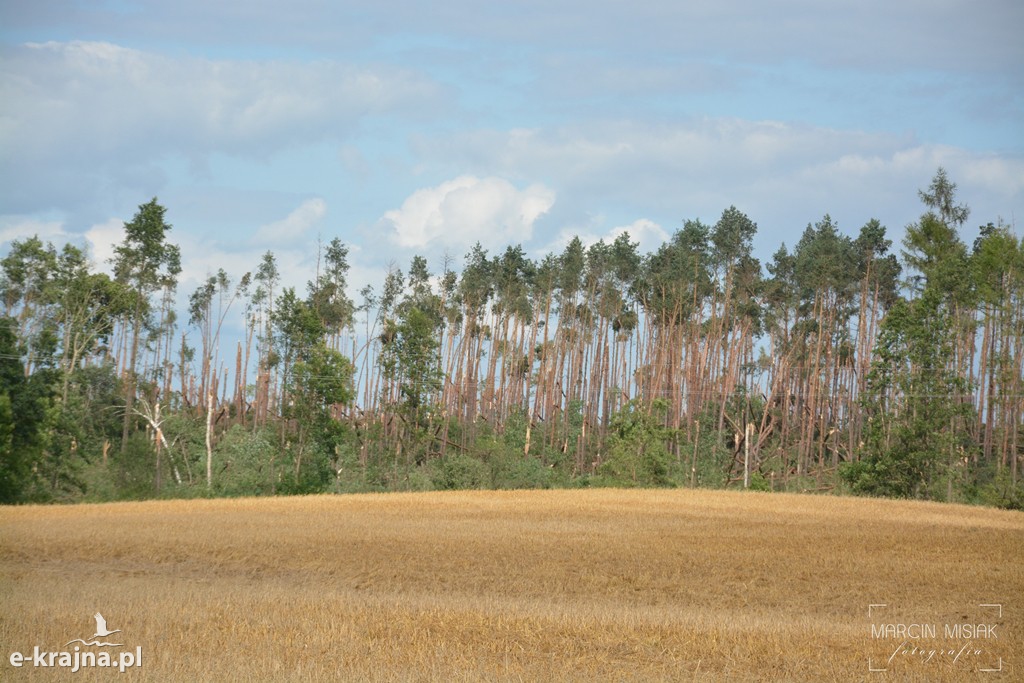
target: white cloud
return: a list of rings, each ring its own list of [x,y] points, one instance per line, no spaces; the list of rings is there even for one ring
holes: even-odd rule
[[[104,222],[93,225],[85,233],[85,237],[90,247],[89,251],[94,265],[97,269],[108,274],[113,272],[109,261],[114,257],[116,247],[124,238],[124,220],[112,218]]]
[[[254,242],[262,244],[289,243],[320,223],[327,213],[327,204],[322,198],[313,198],[305,201],[284,219],[263,225],[258,229],[253,238]]]
[[[63,239],[68,235],[64,230],[62,221],[46,221],[31,217],[19,216],[0,216],[0,246],[8,243],[33,237],[37,237],[43,241]]]
[[[639,219],[628,225],[613,228],[605,239],[609,242],[613,241],[623,234],[627,234],[631,241],[639,243],[639,251],[644,252],[654,251],[671,237],[659,224],[647,219]]]
[[[637,121],[597,121],[559,128],[535,129],[487,130],[456,134],[444,139],[415,138],[413,147],[423,155],[451,159],[456,163],[497,168],[509,175],[553,173],[588,185],[602,178],[642,178],[663,177],[675,183],[681,177],[706,180],[710,173],[728,169],[732,174],[739,170],[746,177],[808,163],[854,150],[863,153],[883,152],[906,141],[897,136],[768,121],[704,117],[677,122],[656,124]]]
[[[536,220],[549,211],[555,201],[555,192],[538,183],[520,190],[503,178],[464,175],[436,186],[417,190],[405,200],[400,208],[386,212],[380,222],[392,231],[392,240],[401,247],[420,248],[435,244],[457,247],[469,246],[478,241],[486,247],[530,241]]]
[[[640,214],[664,226],[692,217],[714,223],[724,208],[734,204],[760,225],[759,240],[773,250],[783,238],[791,245],[805,225],[829,213],[851,232],[874,216],[895,231],[921,215],[916,190],[926,186],[940,164],[946,168],[979,223],[1021,213],[1024,200],[1024,158],[1011,155],[998,156],[945,145],[925,144],[910,136],[770,121],[750,121],[733,118],[703,118],[675,123],[650,124],[600,121],[559,128],[469,131],[442,139],[414,141],[414,149],[425,157],[478,173],[495,173],[507,177],[542,177],[559,191],[559,202],[548,223],[584,226],[581,233],[599,236],[586,216],[616,210],[615,221]]]
[[[112,270],[109,261],[114,255],[114,247],[123,240],[123,220],[116,218],[92,225],[82,234],[71,233],[66,228],[64,221],[59,220],[47,221],[15,216],[2,216],[0,220],[0,248],[6,247],[9,242],[37,236],[44,242],[51,241],[58,251],[67,243],[84,246],[95,270],[111,274]]]
[[[112,179],[118,188],[144,184],[151,193],[165,180],[158,168],[170,158],[188,159],[197,169],[210,154],[220,153],[260,160],[286,148],[348,138],[364,118],[404,114],[415,120],[439,106],[439,87],[411,70],[392,66],[357,66],[326,60],[307,62],[220,60],[185,57],[172,57],[101,42],[72,41],[28,44],[6,49],[0,64],[0,101],[4,102],[4,115],[0,121],[0,143],[8,169],[18,169],[0,189],[0,204],[32,210],[41,205],[64,204],[69,197],[82,202],[101,192],[109,192]]]
[[[586,248],[602,240],[608,245],[625,233],[630,241],[638,244],[639,253],[651,253],[671,238],[669,234],[660,224],[642,217],[626,225],[617,226],[603,232],[594,225],[582,228],[567,227],[562,229],[554,240],[534,251],[538,257],[550,253],[561,253],[574,237],[578,237]]]
[[[251,145],[271,149],[294,138],[317,139],[325,135],[346,133],[359,117],[434,98],[437,89],[410,71],[392,67],[363,68],[330,61],[306,63],[173,58],[107,43],[75,41],[24,45],[15,50],[4,71],[6,100],[13,119],[8,121],[5,143],[31,144],[33,149],[60,150],[60,144],[74,138],[80,146],[111,145],[123,151],[144,136],[151,145],[173,146],[184,143],[190,151],[238,151]],[[33,133],[26,142],[13,136],[19,132]],[[43,133],[59,136],[58,140],[40,138]]]

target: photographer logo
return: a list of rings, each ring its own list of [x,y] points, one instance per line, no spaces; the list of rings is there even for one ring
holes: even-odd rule
[[[122,629],[110,629],[101,613],[97,612],[93,616],[95,623],[95,631],[88,639],[76,638],[67,642],[62,650],[47,650],[35,645],[31,653],[13,652],[8,659],[10,665],[16,668],[27,666],[38,668],[55,668],[68,669],[72,674],[84,668],[104,668],[117,669],[121,674],[131,668],[142,667],[142,647],[137,645],[134,651],[123,650],[119,651],[104,649],[124,647],[122,642],[112,642],[124,639],[114,634],[122,634]],[[70,649],[66,649],[74,643],[82,643]]]

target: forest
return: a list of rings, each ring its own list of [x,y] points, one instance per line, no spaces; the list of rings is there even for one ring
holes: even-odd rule
[[[416,256],[406,267],[393,266],[379,285],[348,291],[349,248],[338,238],[317,246],[316,267],[303,292],[284,286],[272,251],[246,273],[217,272],[193,292],[178,292],[181,258],[165,208],[155,199],[138,207],[105,270],[97,267],[81,247],[28,238],[8,244],[0,265],[0,503],[17,503],[408,490],[586,487],[690,487],[819,492],[954,501],[1024,509],[1024,241],[999,219],[983,225],[972,245],[961,236],[971,214],[942,168],[919,194],[923,211],[895,250],[884,226],[872,219],[849,237],[826,214],[764,264],[751,253],[757,224],[733,206],[712,225],[690,219],[656,250],[642,254],[628,235],[587,245],[576,237],[560,253],[533,260],[519,244],[491,254],[478,245],[466,254],[460,270]]]

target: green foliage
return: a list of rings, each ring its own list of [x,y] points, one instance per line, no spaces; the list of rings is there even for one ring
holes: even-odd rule
[[[316,311],[308,304],[297,297],[293,288],[286,288],[276,302],[272,317],[274,332],[272,342],[276,364],[282,364],[286,385],[289,380],[288,376],[295,362],[305,359],[314,347],[322,343],[325,329]]]
[[[972,280],[965,250],[947,213],[966,216],[965,209],[952,207],[953,197],[926,198],[928,205],[945,207],[940,215],[930,212],[907,229],[905,259],[922,274],[915,281],[920,293],[911,301],[899,300],[888,310],[876,342],[875,357],[861,404],[868,418],[862,459],[845,465],[839,473],[855,493],[896,497],[945,497],[954,486],[954,464],[969,455],[975,447],[963,426],[972,419],[971,403],[963,400],[970,388],[954,366],[957,327],[956,310],[970,293]],[[948,186],[941,169],[931,190]]]
[[[709,248],[708,244],[710,228],[695,220],[687,220],[683,229],[675,233],[671,241],[662,245],[659,249],[644,260],[644,267],[633,285],[636,294],[645,308],[658,324],[665,327],[679,324],[690,316],[695,302],[701,302],[712,291]]]
[[[516,453],[509,453],[491,460],[491,475],[494,488],[499,489],[532,489],[553,488],[555,481],[555,474],[553,466],[547,466],[537,458]]]
[[[813,298],[829,291],[840,295],[849,293],[857,278],[857,259],[858,255],[850,238],[841,234],[829,215],[826,214],[821,221],[812,226],[808,225],[801,239],[797,245],[794,277],[805,298]]]
[[[978,487],[974,502],[1009,510],[1024,511],[1024,479],[1020,479],[1014,484],[1008,471],[1004,469],[994,476],[989,482]]]
[[[140,292],[149,292],[160,288],[165,278],[176,276],[180,271],[180,252],[177,246],[165,243],[166,234],[173,227],[165,221],[166,210],[154,197],[150,202],[140,205],[132,220],[124,224],[125,237],[122,243],[115,247],[113,262],[115,276],[118,281],[128,283]]]
[[[134,500],[152,498],[155,493],[153,471],[155,459],[155,450],[148,436],[143,431],[131,433],[124,449],[111,449],[109,455],[109,471],[114,484],[114,494],[116,500]]]
[[[482,489],[491,488],[491,473],[486,463],[467,454],[457,453],[436,460],[433,464],[432,483],[437,490],[475,489]]]
[[[969,216],[970,210],[966,205],[956,205],[956,193],[957,185],[950,180],[946,171],[943,167],[939,167],[927,191],[919,190],[918,194],[923,203],[933,211],[937,211],[939,217],[942,222],[954,228],[962,226]]]
[[[164,435],[171,447],[163,452],[163,459],[165,470],[162,474],[162,481],[169,482],[181,480],[181,487],[169,489],[169,493],[187,491],[191,487],[197,487],[205,491],[205,416],[198,413],[180,411],[170,413],[164,419],[162,427]],[[216,455],[214,461],[216,467]]]
[[[488,434],[477,439],[472,453],[489,468],[489,485],[496,489],[523,489],[550,488],[555,483],[556,473],[553,465],[547,465],[540,459],[523,453],[525,442],[522,426],[523,416],[520,414],[520,423],[515,422],[500,436]]]
[[[869,289],[873,292],[877,291],[879,302],[887,309],[898,299],[898,282],[902,269],[895,254],[888,253],[892,243],[886,236],[886,228],[876,219],[872,219],[862,227],[859,235],[853,243],[853,248],[856,255],[858,273],[863,277],[868,278]]]
[[[247,395],[229,402],[233,387],[219,384],[218,331],[227,318],[230,280],[222,269],[188,299],[192,324],[202,333],[201,356],[175,335],[174,291],[181,255],[167,240],[165,209],[154,200],[139,207],[112,259],[114,278],[93,272],[85,252],[69,244],[60,251],[36,238],[12,242],[0,266],[0,437],[0,502],[107,500],[165,495],[254,495],[285,493],[611,485],[723,487],[736,481],[734,425],[750,420],[765,427],[750,488],[808,490],[836,483],[824,467],[809,473],[822,443],[836,459],[859,443],[839,472],[843,488],[858,494],[935,498],[1021,507],[1021,484],[1012,482],[1019,413],[1024,246],[1007,226],[987,224],[969,254],[957,233],[969,214],[942,168],[921,196],[928,212],[907,228],[903,255],[911,280],[905,285],[882,224],[871,219],[852,240],[827,215],[807,229],[791,254],[783,245],[768,265],[769,281],[751,252],[757,224],[731,206],[712,227],[692,219],[650,255],[641,255],[627,234],[588,245],[574,238],[560,254],[533,261],[518,244],[490,256],[479,244],[467,255],[461,275],[448,268],[436,279],[422,256],[413,257],[407,276],[391,269],[379,297],[367,286],[358,309],[347,296],[348,248],[336,238],[321,250],[305,300],[281,284],[272,252],[262,256],[244,318],[257,352],[243,372],[259,371]],[[154,453],[153,407],[159,403],[166,446]],[[213,443],[214,488],[205,484],[206,436]],[[209,433],[205,419],[205,388],[218,387]],[[365,333],[353,330],[355,313],[366,313]],[[249,295],[246,274],[231,299]],[[700,429],[684,434],[666,425],[695,425]],[[159,314],[151,308],[162,289]]]
[[[672,431],[663,426],[668,403],[660,399],[655,401],[648,407],[635,400],[629,402],[611,418],[609,428],[610,435],[606,443],[607,452],[597,469],[596,483],[600,485],[631,487],[660,487],[674,485],[669,472],[672,460],[667,444],[672,437]]]
[[[0,261],[0,301],[6,314],[11,316],[3,324],[10,325],[22,353],[37,364],[52,364],[57,341],[56,324],[50,309],[61,293],[53,275],[57,270],[57,254],[53,244],[44,244],[37,236],[13,242],[7,256]]]
[[[26,377],[15,332],[15,321],[10,318],[0,318],[0,503],[27,502],[46,498],[45,485],[39,478],[39,467],[51,436],[50,425],[56,378],[53,370],[39,370]]]
[[[717,431],[718,407],[711,403],[699,418],[700,428],[699,434],[694,430],[689,433],[683,452],[684,471],[679,481],[689,486],[692,478],[697,486],[703,488],[723,488],[728,484],[733,452],[727,445],[733,435]],[[695,478],[689,468],[693,466],[693,439],[697,440],[696,447]]]
[[[284,466],[275,469],[276,481],[274,492],[289,495],[300,495],[323,492],[329,490],[333,479],[329,457],[320,444],[314,442],[300,446],[295,442],[287,442],[283,454]]]
[[[396,324],[392,323],[387,330],[381,362],[385,377],[398,385],[400,396],[400,404],[415,426],[422,427],[426,414],[436,392],[440,389],[443,376],[438,355],[439,344],[436,333],[439,322],[435,317],[415,306],[409,306],[402,309],[400,321]]]
[[[74,500],[96,483],[86,475],[93,469],[92,464],[101,459],[104,447],[118,439],[121,432],[121,418],[124,408],[121,386],[112,365],[90,365],[75,369],[64,377],[64,399],[56,401],[50,410],[49,437],[43,458],[38,467],[40,477],[45,483],[47,496],[59,501]]]
[[[237,424],[227,431],[220,439],[214,453],[214,458],[219,470],[214,479],[214,491],[216,495],[231,496],[247,496],[266,495],[274,491],[273,470],[272,464],[278,449],[272,434],[264,431],[254,433]]]
[[[733,264],[737,263],[750,253],[753,239],[757,229],[756,223],[734,206],[730,207],[723,211],[721,217],[710,232],[710,238],[716,264],[723,269],[727,269]]]
[[[323,252],[323,268],[317,280],[308,283],[310,306],[316,313],[326,331],[335,334],[352,325],[355,306],[352,300],[345,293],[349,268],[348,259],[349,248],[338,239],[334,237]]]
[[[322,343],[318,343],[307,352],[305,359],[297,362],[294,367],[291,379],[291,392],[295,402],[295,414],[301,418],[308,419],[325,416],[329,406],[347,404],[353,399],[354,391],[352,384],[353,370],[350,360],[337,351],[328,348]]]
[[[876,349],[877,359],[869,376],[869,391],[862,404],[869,417],[865,442],[866,456],[858,462],[848,463],[840,473],[856,493],[896,497],[920,497],[935,494],[931,487],[940,473],[940,468],[963,448],[951,426],[970,415],[970,405],[958,400],[966,391],[965,383],[948,368],[951,344],[949,325],[939,305],[940,293],[928,287],[920,298],[912,302],[897,301],[883,323]]]
[[[760,472],[753,472],[750,478],[749,486],[749,490],[755,491],[768,492],[772,490],[771,482]]]
[[[15,421],[9,391],[0,392],[0,502],[5,503],[17,502],[21,496],[21,492],[26,480],[28,468],[27,464],[21,456],[14,448],[14,435]]]

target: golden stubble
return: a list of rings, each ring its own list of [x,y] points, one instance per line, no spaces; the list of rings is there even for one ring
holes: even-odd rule
[[[464,492],[156,502],[0,509],[0,636],[3,679],[68,677],[68,672],[9,666],[10,651],[60,650],[70,639],[90,635],[97,610],[121,633],[126,647],[143,648],[143,665],[118,678],[159,681],[472,681],[763,680],[767,681],[1018,680],[1024,670],[1024,515],[990,509],[900,501],[691,490]],[[945,623],[994,623],[998,637],[973,643],[984,652],[974,658],[905,653],[887,661],[902,642],[871,634],[872,623],[936,624],[940,637],[907,644],[937,650],[961,644],[942,638]],[[74,680],[108,680],[113,672],[82,670]],[[1002,671],[978,674],[998,662]]]

